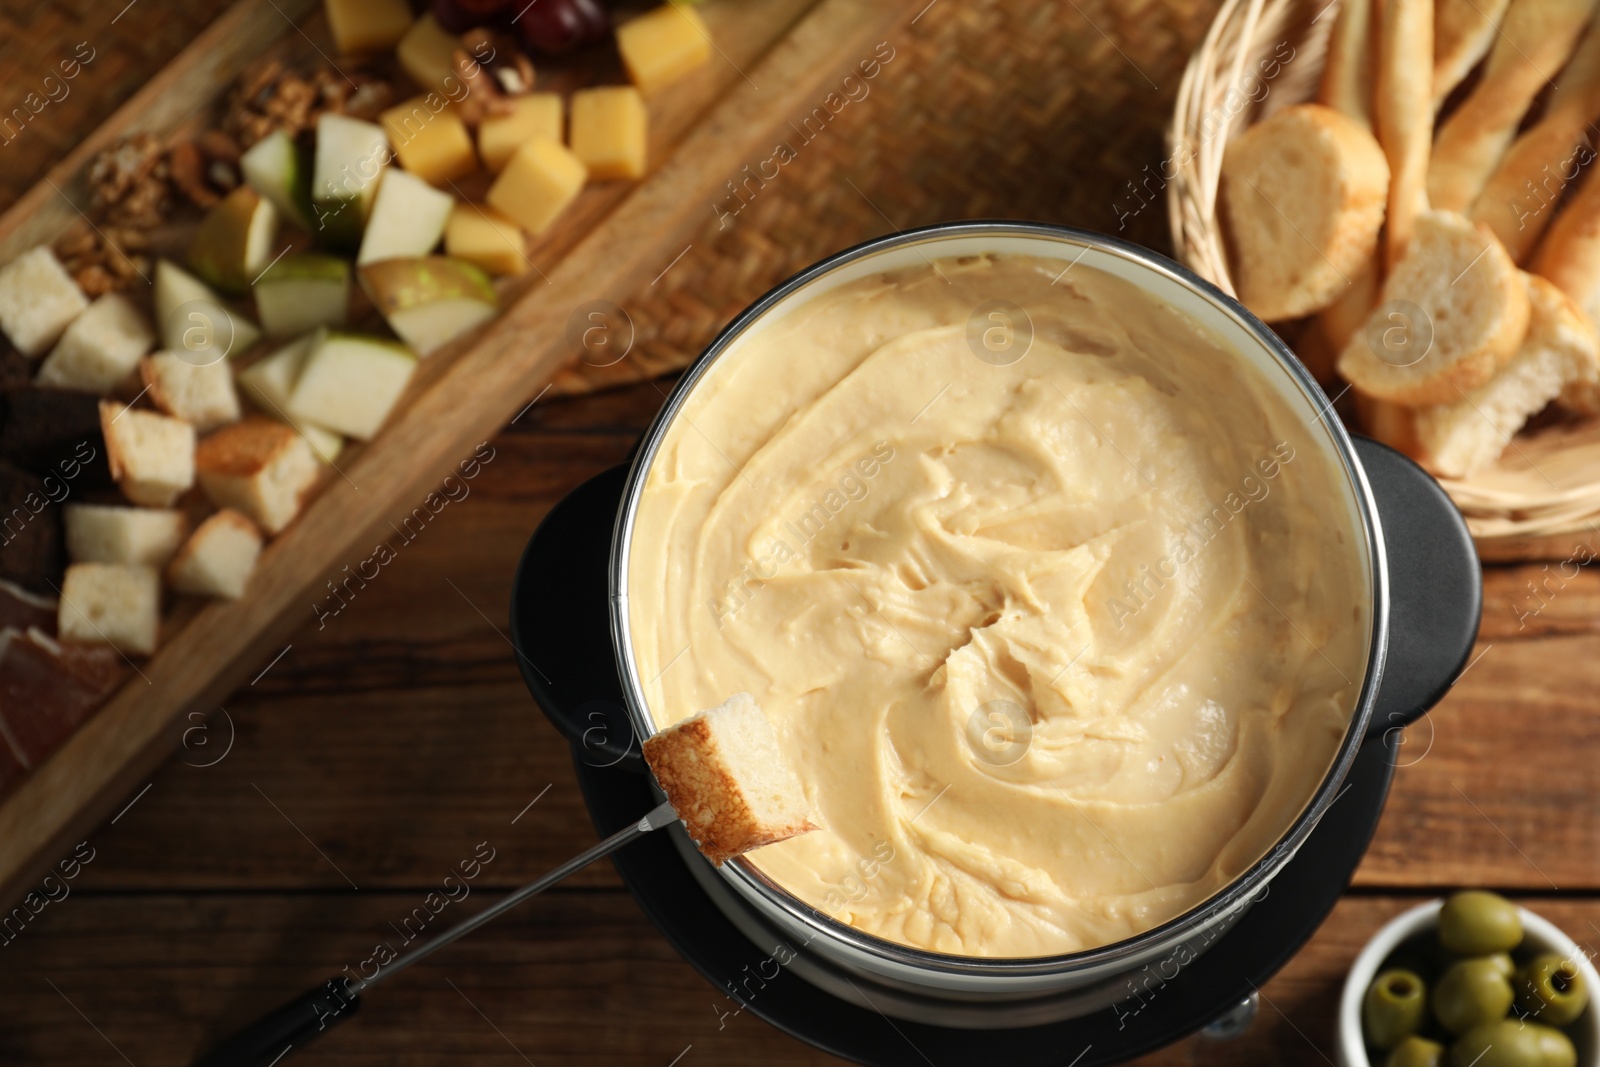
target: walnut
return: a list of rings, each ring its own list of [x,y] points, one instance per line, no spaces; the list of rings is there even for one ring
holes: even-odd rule
[[[87,179],[91,193],[90,213],[94,217],[149,227],[161,223],[170,202],[168,185],[169,163],[158,139],[148,134],[140,134],[122,141],[96,156],[88,168]]]
[[[458,48],[452,54],[452,65],[456,75],[466,87],[466,93],[455,105],[456,112],[466,126],[475,127],[488,117],[510,114],[514,111],[514,103],[484,66],[465,48]]]
[[[369,72],[348,66],[343,72],[327,64],[307,73],[289,69],[274,59],[253,67],[242,76],[231,95],[221,129],[237,148],[246,148],[279,129],[294,137],[314,125],[321,113],[347,113],[363,119],[374,118],[395,99],[392,85]]]
[[[232,136],[223,130],[213,128],[205,131],[196,138],[196,145],[201,153],[210,161],[215,162],[237,163],[241,155],[240,148]]]
[[[108,227],[103,233],[85,221],[81,221],[67,230],[55,243],[54,250],[66,269],[88,296],[96,297],[110,291],[131,289],[134,283],[148,279],[150,238],[145,230],[127,227]]]
[[[172,185],[198,207],[206,208],[217,202],[221,197],[207,185],[205,177],[205,160],[195,142],[184,142],[174,146],[169,155],[170,178]]]

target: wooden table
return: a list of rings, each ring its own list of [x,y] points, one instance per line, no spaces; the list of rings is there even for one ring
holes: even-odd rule
[[[181,1065],[210,1042],[296,991],[366,958],[463,861],[492,852],[464,904],[446,907],[441,922],[491,901],[594,841],[564,747],[526,694],[505,635],[509,579],[526,538],[551,504],[584,479],[621,460],[661,401],[661,388],[648,384],[580,399],[541,402],[491,443],[496,453],[465,499],[452,505],[337,617],[301,627],[288,649],[205,725],[197,723],[176,756],[85,843],[94,858],[14,940],[0,945],[0,1063]],[[1260,1021],[1236,1044],[1193,1038],[1144,1064],[1313,1064],[1330,1057],[1333,1008],[1345,967],[1374,928],[1405,907],[1455,885],[1491,886],[1518,896],[1587,944],[1600,944],[1600,717],[1591,706],[1600,681],[1600,574],[1561,575],[1538,565],[1489,569],[1482,642],[1464,680],[1412,735],[1378,837],[1347,895],[1310,945],[1264,989]],[[396,981],[303,1061],[354,1064],[520,1063],[718,1064],[831,1062],[748,1014],[720,1021],[721,997],[647,923],[608,865],[600,865]],[[4,206],[210,18],[200,0],[143,0],[125,11],[144,46],[101,56],[45,121],[0,150],[0,206]],[[11,0],[0,5],[0,110],[8,111],[104,11],[81,0],[39,6]]]

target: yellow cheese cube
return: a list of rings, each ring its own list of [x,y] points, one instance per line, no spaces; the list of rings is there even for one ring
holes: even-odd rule
[[[411,25],[412,17],[407,0],[326,0],[326,15],[335,44],[340,53],[352,54],[378,51],[394,47]]]
[[[439,93],[430,93],[409,100],[382,113],[380,120],[395,153],[403,168],[434,185],[443,185],[473,172],[478,165],[471,138],[464,123]]]
[[[396,48],[396,56],[402,69],[420,87],[426,90],[447,90],[459,82],[459,76],[455,70],[452,55],[463,46],[459,38],[444,31],[431,12],[424,14],[411,24]]]
[[[712,46],[709,30],[700,14],[691,7],[675,3],[668,3],[618,26],[615,33],[618,49],[632,80],[647,95],[655,93],[709,60]]]
[[[647,137],[647,115],[643,95],[632,86],[609,86],[577,91],[572,95],[571,150],[587,167],[590,179],[639,178],[645,174]]]
[[[542,234],[576,197],[583,186],[587,176],[585,165],[561,143],[540,138],[526,143],[515,152],[487,194],[488,202],[535,236]]]
[[[525,238],[517,224],[492,208],[468,203],[458,203],[453,210],[445,230],[445,246],[447,255],[474,264],[494,275],[520,275],[530,266],[525,254]]]
[[[562,97],[556,93],[533,93],[513,98],[514,110],[508,115],[485,118],[479,125],[478,150],[485,167],[493,173],[498,173],[516,150],[529,141],[538,138],[561,142],[563,138]]]

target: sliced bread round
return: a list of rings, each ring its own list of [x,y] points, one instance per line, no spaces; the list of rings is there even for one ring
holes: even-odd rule
[[[1452,403],[1462,392],[1487,382],[1520,345],[1529,325],[1529,298],[1519,270],[1493,233],[1456,212],[1430,211],[1418,216],[1408,250],[1384,283],[1380,303],[1340,356],[1338,370],[1349,381],[1373,398],[1406,405]]]
[[[1339,112],[1317,103],[1287,107],[1249,129],[1229,143],[1221,172],[1220,205],[1232,263],[1232,275],[1241,301],[1263,320],[1280,321],[1317,311],[1334,301],[1374,253],[1384,213],[1390,171],[1383,152],[1370,132]]]

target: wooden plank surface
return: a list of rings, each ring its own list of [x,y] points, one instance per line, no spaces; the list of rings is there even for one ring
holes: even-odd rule
[[[95,853],[64,899],[51,904],[0,952],[0,1063],[181,1065],[208,1042],[304,986],[355,961],[481,840],[496,848],[470,903],[485,902],[594,842],[564,748],[527,696],[505,641],[507,588],[523,543],[545,511],[573,486],[622,459],[662,399],[651,384],[591,397],[540,402],[491,441],[495,453],[465,499],[451,506],[338,616],[319,628],[307,602],[290,606],[282,659],[263,654],[209,720],[180,718],[160,735],[176,755],[120,790],[105,819],[81,833]],[[1441,889],[1463,884],[1505,887],[1588,944],[1600,943],[1599,730],[1592,700],[1600,678],[1600,574],[1537,564],[1489,568],[1479,657],[1438,710],[1411,734],[1379,835],[1349,894],[1308,947],[1266,987],[1261,1019],[1240,1043],[1194,1039],[1142,1061],[1148,1065],[1320,1063],[1331,1051],[1332,1010],[1345,967],[1380,922]],[[718,1030],[714,991],[649,925],[604,864],[374,995],[360,1017],[302,1060],[332,1064],[597,1063],[662,1067],[689,1048],[680,1065],[837,1063],[747,1015]],[[1168,100],[1178,72],[1151,64],[1139,47],[1140,22],[1085,0],[1085,51],[1108,69],[1134,55]],[[82,39],[76,25],[0,0],[0,24],[27,28],[40,58]],[[41,174],[75,138],[64,129],[0,147],[12,174]],[[77,84],[69,115],[82,136],[120,100],[97,107],[91,68]],[[141,18],[156,42],[173,7],[140,0],[117,25]],[[10,106],[30,84],[27,65],[0,65],[0,105]],[[158,53],[125,56],[113,82],[161,65]],[[1095,160],[1083,161],[1082,181],[1113,185]],[[1146,117],[1154,146],[1162,120],[1157,100]],[[111,17],[96,7],[82,21]]]

